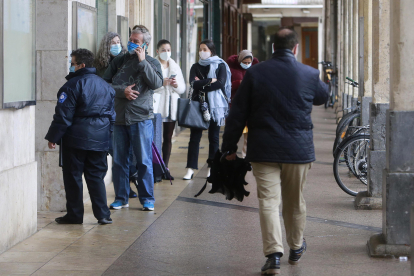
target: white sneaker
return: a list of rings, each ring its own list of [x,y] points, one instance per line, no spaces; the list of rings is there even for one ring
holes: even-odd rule
[[[207,174],[207,178],[210,176],[211,168],[208,168]]]
[[[190,167],[189,169],[188,167],[186,175],[182,178],[185,180],[190,180],[192,179],[194,174],[194,169],[193,171]]]

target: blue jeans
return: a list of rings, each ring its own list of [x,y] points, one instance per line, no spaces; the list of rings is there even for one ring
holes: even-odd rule
[[[132,147],[136,160],[136,168],[138,172],[138,197],[141,203],[150,202],[154,203],[155,201],[153,191],[154,184],[153,177],[152,152],[153,128],[152,120],[148,120],[136,123],[128,126],[124,125],[114,125],[113,148],[114,148],[113,165],[113,180],[115,192],[115,200],[120,200],[124,203],[128,203],[130,190],[129,179],[129,164],[131,164],[130,149]]]
[[[130,177],[136,173],[137,172],[136,165],[136,160],[134,157],[132,145],[131,144],[130,151],[130,161],[132,164],[130,162],[129,170],[130,170],[129,175]],[[109,145],[109,153],[113,158],[113,131],[110,136]]]

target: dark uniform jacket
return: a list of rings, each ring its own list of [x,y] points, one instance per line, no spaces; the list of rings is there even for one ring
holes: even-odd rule
[[[113,125],[115,121],[114,100],[115,92],[113,88],[101,78],[97,76],[95,68],[84,68],[70,74],[65,78],[68,80],[60,89],[57,95],[58,99],[53,120],[45,139],[51,142],[59,144],[62,137],[63,139],[63,146],[86,150],[97,151],[108,151],[109,147],[109,136],[113,129]]]
[[[158,60],[146,55],[146,59],[139,63],[138,55],[126,53],[125,55],[117,56],[110,64],[103,76],[104,81],[111,83],[116,92],[115,99],[116,125],[129,125],[153,118],[153,91],[163,85],[163,78],[161,66]],[[131,101],[127,99],[124,93],[125,87],[135,84],[132,88],[140,93],[136,99]]]
[[[233,152],[237,151],[237,144],[247,121],[249,132],[246,157],[248,161],[259,162],[294,163],[309,163],[315,161],[315,157],[313,139],[311,113],[313,105],[323,105],[328,98],[328,86],[319,79],[319,71],[296,61],[293,53],[289,50],[277,50],[271,59],[249,68],[234,98],[226,124],[223,140],[222,150]]]

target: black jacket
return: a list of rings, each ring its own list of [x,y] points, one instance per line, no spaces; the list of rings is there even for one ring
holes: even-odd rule
[[[248,131],[247,160],[252,162],[307,163],[315,161],[311,116],[312,106],[324,104],[328,97],[328,86],[319,79],[319,71],[296,61],[293,53],[289,50],[277,50],[270,60],[258,64],[248,70],[237,92],[232,104],[223,137],[222,150],[233,152],[237,151],[237,144],[247,121]]]
[[[189,80],[190,84],[193,83],[193,100],[198,100],[198,96],[201,91],[206,92],[206,101],[208,98],[208,92],[214,91],[220,89],[225,96],[225,87],[227,76],[226,68],[223,63],[219,64],[218,68],[216,70],[217,81],[215,83],[211,83],[212,79],[207,77],[210,70],[210,66],[203,66],[198,63],[194,63],[190,70],[190,76]],[[197,77],[201,80],[195,81],[195,77]]]
[[[54,143],[60,143],[60,139],[63,138],[63,146],[86,150],[97,151],[107,151],[109,148],[109,136],[113,129],[113,125],[115,121],[114,100],[115,92],[113,88],[101,78],[97,76],[95,68],[84,68],[70,74],[65,78],[68,80],[60,89],[57,95],[58,100],[51,125],[45,139]]]

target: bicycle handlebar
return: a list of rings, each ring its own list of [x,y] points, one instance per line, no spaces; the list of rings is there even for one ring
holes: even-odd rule
[[[354,80],[348,77],[345,78],[350,81],[356,85],[359,85],[358,82],[357,82]]]

